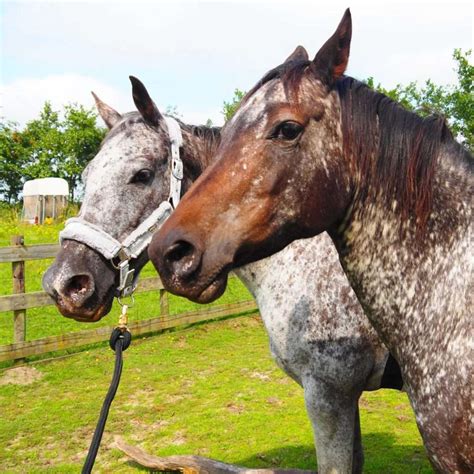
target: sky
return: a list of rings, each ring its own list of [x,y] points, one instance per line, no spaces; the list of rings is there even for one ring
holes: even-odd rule
[[[231,99],[235,89],[248,90],[266,71],[282,62],[298,44],[305,46],[312,58],[334,30],[347,7],[351,8],[353,27],[350,61],[346,74],[362,79],[372,76],[385,87],[430,79],[439,84],[455,82],[453,55],[454,48],[471,49],[473,37],[473,2],[461,0],[404,1],[296,0],[213,1],[167,0],[143,1],[106,0],[84,1],[0,0],[0,116],[23,125],[38,115],[45,101],[49,100],[57,110],[69,102],[93,107],[92,90],[104,101],[120,112],[134,110],[128,75],[135,75],[143,81],[160,110],[165,111],[168,106],[175,107],[187,123],[205,123],[209,118],[217,125],[223,124],[222,101]]]

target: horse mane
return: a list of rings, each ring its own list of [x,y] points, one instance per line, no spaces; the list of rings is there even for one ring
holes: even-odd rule
[[[344,77],[337,81],[335,86],[341,101],[342,128],[344,153],[356,166],[360,179],[360,187],[356,198],[364,204],[368,204],[367,199],[383,196],[387,206],[392,207],[396,201],[396,209],[401,215],[403,222],[413,217],[418,230],[423,230],[432,210],[434,177],[442,147],[455,142],[444,117],[433,115],[424,118],[406,109],[388,97],[371,89],[365,84],[351,77]]]
[[[202,139],[209,142],[218,143],[220,142],[220,137],[221,127],[210,126],[202,125],[192,125],[186,124],[179,120],[178,122],[182,129],[195,136],[200,139]]]

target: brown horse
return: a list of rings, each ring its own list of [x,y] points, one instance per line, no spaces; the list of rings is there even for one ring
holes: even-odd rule
[[[473,302],[472,241],[473,157],[454,140],[443,119],[435,117],[423,119],[352,78],[343,76],[348,61],[352,28],[350,14],[347,10],[334,35],[325,43],[312,61],[297,57],[268,72],[246,96],[236,116],[224,127],[214,163],[195,183],[149,246],[149,256],[159,271],[167,289],[200,302],[212,301],[224,291],[229,270],[275,253],[294,239],[315,235],[327,229],[336,247],[345,271],[372,324],[400,364],[421,433],[432,464],[440,472],[474,472],[474,447],[472,419],[472,324]]]

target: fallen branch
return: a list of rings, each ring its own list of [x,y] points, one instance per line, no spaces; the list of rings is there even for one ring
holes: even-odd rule
[[[137,463],[142,466],[150,469],[162,471],[176,471],[185,474],[317,474],[313,471],[302,470],[294,469],[249,469],[245,467],[229,464],[199,456],[189,455],[177,455],[166,457],[162,457],[150,455],[140,448],[128,444],[121,437],[115,436],[115,446]]]

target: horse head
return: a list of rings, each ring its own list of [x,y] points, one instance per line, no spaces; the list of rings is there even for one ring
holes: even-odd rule
[[[308,60],[306,53],[301,46],[282,64],[268,72],[244,98],[236,114],[224,127],[215,162],[196,182],[181,202],[177,210],[153,239],[149,249],[149,254],[165,285],[170,291],[202,303],[214,300],[224,291],[228,273],[231,269],[270,255],[281,249],[294,239],[314,235],[337,225],[346,210],[352,189],[347,170],[349,164],[340,159],[343,153],[340,104],[335,85],[344,72],[348,61],[351,36],[351,16],[347,9],[337,29],[312,60]]]
[[[120,243],[163,202],[167,200],[170,192],[170,140],[165,117],[161,114],[142,83],[138,79],[131,77],[134,102],[138,111],[122,115],[103,102],[93,93],[99,113],[109,129],[98,153],[85,169],[82,177],[86,188],[79,215],[80,219],[97,227]],[[81,321],[97,321],[109,312],[118,283],[118,273],[112,262],[95,249],[72,238],[62,239],[60,250],[54,262],[43,277],[43,287],[55,301],[58,308],[63,315]],[[148,259],[146,250],[131,261],[130,265],[137,275]]]

